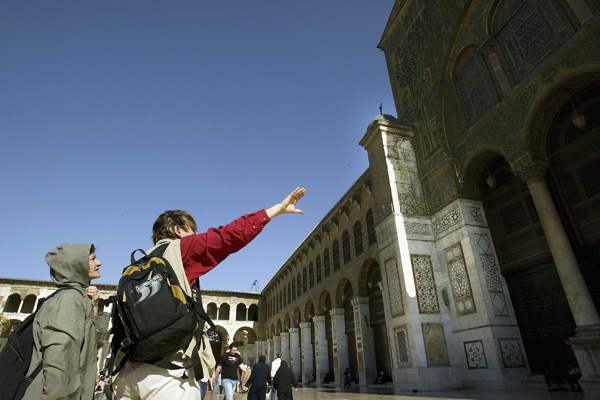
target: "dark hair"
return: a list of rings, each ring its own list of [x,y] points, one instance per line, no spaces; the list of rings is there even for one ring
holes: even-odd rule
[[[237,342],[233,341],[235,342],[232,342],[229,346],[230,351],[233,347],[238,348],[238,346]]]
[[[265,355],[261,355],[259,358],[259,362],[266,362],[266,357]]]
[[[152,237],[154,244],[163,239],[179,239],[175,232],[176,227],[197,232],[197,227],[193,218],[189,212],[180,210],[167,210],[158,217],[153,226],[153,232]]]

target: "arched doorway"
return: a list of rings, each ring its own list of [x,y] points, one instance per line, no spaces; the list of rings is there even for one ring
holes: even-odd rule
[[[380,270],[378,262],[373,261],[369,267],[366,280],[367,292],[369,299],[369,303],[370,325],[373,331],[376,365],[377,368],[376,373],[378,374],[383,371],[385,376],[393,377],[391,365],[389,358],[389,348],[387,334],[387,328],[384,310]],[[365,382],[369,384],[374,382]]]

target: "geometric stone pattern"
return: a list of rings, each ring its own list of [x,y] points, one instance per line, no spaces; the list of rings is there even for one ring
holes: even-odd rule
[[[481,260],[487,287],[491,297],[495,315],[500,316],[507,316],[509,315],[505,297],[503,290],[501,278],[493,251],[491,239],[488,235],[475,233],[475,238],[479,254]]]
[[[444,216],[437,220],[433,224],[433,228],[434,234],[438,235],[440,233],[448,229],[463,220],[462,219],[459,209],[457,207]]]
[[[525,367],[525,365],[520,346],[519,340],[516,337],[511,339],[498,339],[499,344],[505,368]]]
[[[403,225],[405,226],[405,230],[407,234],[426,235],[431,236],[431,230],[430,225],[426,224],[416,223],[411,223],[407,222]]]
[[[467,218],[470,221],[483,222],[483,218],[482,209],[478,207],[465,206]]]
[[[394,318],[399,316],[404,315],[404,311],[402,297],[402,293],[397,263],[395,258],[391,258],[385,261],[385,265],[387,278],[389,299],[390,303],[391,313]]]
[[[440,324],[435,324],[427,323],[422,325],[425,346],[427,363],[428,367],[444,366],[448,365],[448,359],[442,325]]]
[[[470,369],[484,369],[488,367],[484,349],[483,344],[481,340],[477,340],[475,341],[463,342],[469,370]]]
[[[476,309],[473,296],[462,248],[460,242],[445,249],[445,254],[448,267],[449,276],[456,308],[457,316],[462,316],[475,313]]]
[[[417,296],[419,311],[421,314],[434,313],[440,313],[440,308],[436,288],[431,261],[430,257],[425,255],[411,255],[415,283],[417,290]]]

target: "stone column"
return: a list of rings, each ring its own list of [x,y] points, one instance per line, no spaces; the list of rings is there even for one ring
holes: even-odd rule
[[[272,338],[268,339],[267,340],[267,362],[270,363],[274,360],[275,356],[274,345],[274,339]]]
[[[302,383],[308,383],[313,372],[313,367],[314,363],[312,346],[311,339],[311,322],[303,322],[299,324],[302,331],[302,360],[303,358],[302,367]]]
[[[571,311],[577,327],[576,334],[569,343],[572,347],[577,358],[582,374],[582,385],[587,380],[594,381],[594,387],[600,387],[600,318],[593,302],[573,251],[545,181],[543,173],[532,171],[521,175],[525,179],[534,203],[559,276]]]
[[[291,368],[295,376],[300,376],[301,372],[302,364],[302,358],[299,339],[299,327],[294,327],[289,329],[290,335],[290,342],[291,354],[290,356]]]
[[[237,310],[230,304],[229,321],[231,322],[236,321],[236,312]]]
[[[320,386],[329,370],[328,357],[328,343],[326,337],[326,319],[325,315],[318,315],[313,317],[313,321],[315,332],[315,377],[317,386]]]
[[[276,335],[275,337],[274,335],[274,350],[273,359],[274,359],[276,354],[282,352],[282,348],[281,341],[282,343],[281,337],[280,335]]]
[[[258,362],[258,357],[260,357],[260,355],[264,355],[268,358],[266,359],[269,360],[268,357],[268,348],[267,341],[256,341],[257,360]],[[269,361],[266,362],[270,363],[269,362]]]
[[[287,361],[289,364],[290,360],[290,333],[288,332],[283,332],[279,335],[281,335],[281,347],[282,359]]]
[[[350,300],[354,310],[357,354],[359,379],[359,385],[367,385],[375,381],[377,374],[377,367],[375,353],[373,330],[370,325],[369,301],[369,297],[356,297]]]
[[[345,332],[345,325],[344,308],[335,308],[330,310],[332,326],[333,353],[334,365],[335,385],[340,386],[343,384],[344,378],[343,374],[346,368],[349,368],[349,361],[347,336]]]

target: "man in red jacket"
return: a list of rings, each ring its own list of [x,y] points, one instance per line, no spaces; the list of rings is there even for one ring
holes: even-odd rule
[[[155,247],[164,243],[169,243],[163,255],[169,261],[185,293],[194,297],[199,289],[197,283],[198,278],[214,268],[229,255],[241,249],[257,236],[271,219],[278,215],[290,213],[303,214],[303,211],[294,207],[307,191],[303,188],[297,188],[279,203],[269,208],[245,215],[227,225],[216,228],[210,228],[207,232],[198,234],[196,224],[192,216],[187,211],[175,210],[167,211],[160,215],[153,226],[153,239],[155,246],[147,252],[149,254]],[[202,389],[203,395],[208,381],[213,375],[215,363],[206,335],[196,332],[193,338],[182,343],[179,351],[166,359],[188,372],[184,374],[181,370],[163,369],[152,364],[127,362],[115,379],[114,386],[121,399],[172,399],[185,400],[198,398],[198,390]],[[191,355],[198,343],[203,376],[195,377],[193,369],[188,368],[191,364]],[[196,381],[201,381],[201,389]]]

